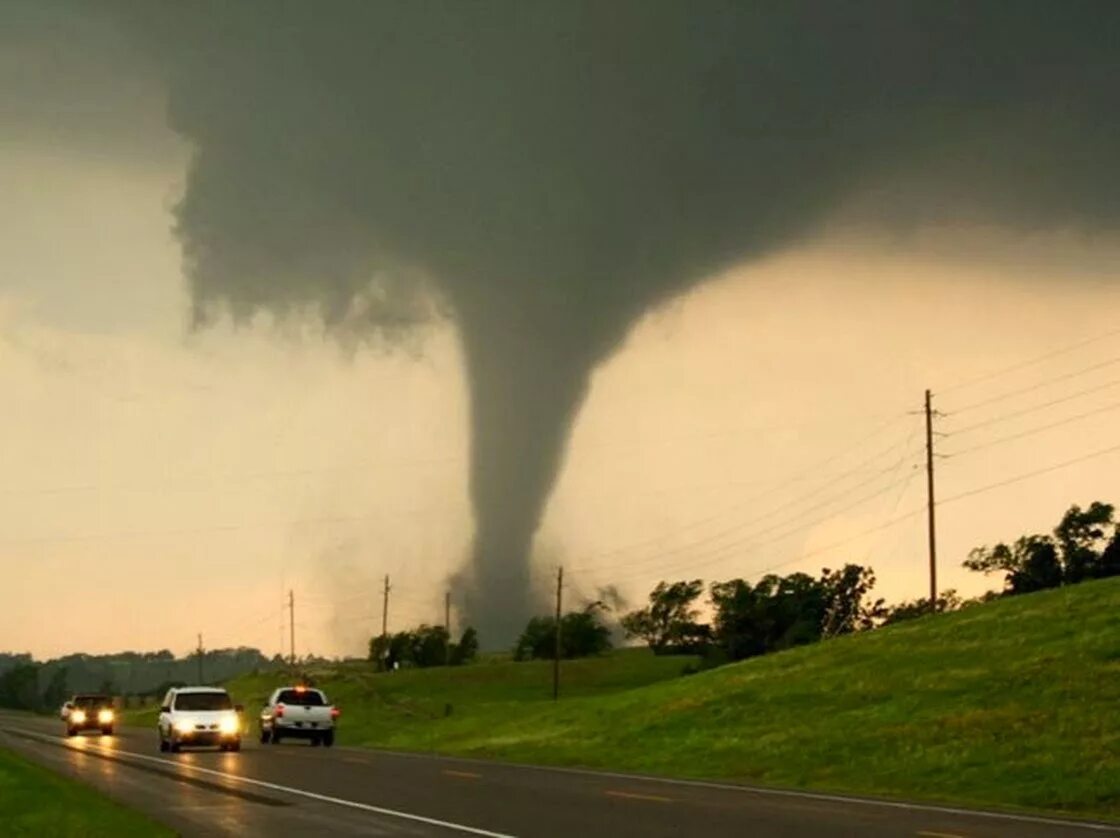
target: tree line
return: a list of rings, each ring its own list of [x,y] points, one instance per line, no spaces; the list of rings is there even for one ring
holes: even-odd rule
[[[1095,501],[1086,508],[1070,506],[1050,535],[1025,535],[1012,542],[972,549],[962,566],[978,572],[1003,574],[1003,590],[964,600],[953,590],[941,591],[932,603],[927,597],[889,605],[870,596],[876,582],[872,568],[850,563],[837,570],[825,569],[816,577],[803,573],[765,576],[754,584],[739,578],[706,586],[702,579],[661,582],[649,593],[647,606],[622,615],[618,622],[626,637],[644,641],[655,653],[701,655],[708,664],[739,660],[854,632],[870,630],[930,614],[953,611],[1001,596],[1009,596],[1120,575],[1120,527],[1113,505]],[[606,606],[595,602],[583,610],[565,614],[561,620],[561,658],[601,654],[611,648],[611,632],[605,620]],[[541,616],[531,619],[514,647],[514,659],[553,658],[556,653],[556,623],[553,617]],[[699,603],[707,590],[710,620],[701,622]]]
[[[41,712],[56,710],[69,695],[82,692],[151,697],[161,695],[170,686],[197,682],[199,659],[197,653],[178,659],[167,649],[154,652],[124,652],[102,655],[72,654],[42,662],[36,661],[28,654],[0,653],[0,707]],[[205,651],[202,657],[202,668],[205,680],[210,683],[224,681],[248,672],[283,666],[280,658],[268,659],[256,648],[240,647]]]

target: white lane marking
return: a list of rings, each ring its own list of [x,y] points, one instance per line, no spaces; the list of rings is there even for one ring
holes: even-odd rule
[[[1094,821],[1084,821],[979,809],[972,809],[834,794],[709,781],[682,779],[649,775],[519,763],[449,755],[417,753],[373,748],[346,747],[339,750],[353,750],[421,760],[439,760],[476,765],[568,774],[590,778],[616,779],[676,786],[703,788],[770,796],[879,807],[957,816],[982,818],[1020,823],[1088,830],[1111,833],[1120,833],[1120,825]]]
[[[350,808],[421,823],[463,833],[482,836],[486,838],[516,838],[509,834],[495,832],[456,823],[316,793],[305,790],[205,768],[195,765],[112,748],[103,749],[111,754],[211,775],[283,793]],[[85,748],[74,746],[64,739],[28,730],[20,730],[19,733],[52,743],[59,743],[76,753],[85,752]]]
[[[569,774],[590,778],[616,779],[755,794],[759,795],[878,807],[1040,825],[1070,828],[1109,833],[1120,833],[1120,826],[1096,821],[1083,821],[1015,813],[953,807],[833,794],[708,781],[670,778],[657,776],[518,763],[448,755],[417,753],[384,749],[343,746],[335,750],[432,761],[438,760],[483,766]],[[493,836],[500,835],[466,827],[450,826],[477,834]],[[154,760],[158,762],[174,765],[179,764],[166,760]],[[67,741],[48,737],[53,741]],[[140,758],[150,758],[137,754]]]

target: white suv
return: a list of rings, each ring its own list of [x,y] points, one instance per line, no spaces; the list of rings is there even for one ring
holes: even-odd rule
[[[161,751],[178,752],[183,745],[217,745],[224,751],[239,751],[241,746],[241,706],[235,706],[226,690],[213,687],[182,687],[169,690],[162,703],[158,720],[158,732]]]

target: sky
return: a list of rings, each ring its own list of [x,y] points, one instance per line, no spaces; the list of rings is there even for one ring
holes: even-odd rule
[[[0,299],[0,378],[9,408],[0,417],[4,456],[0,535],[8,586],[0,627],[5,646],[45,657],[69,652],[168,647],[185,653],[201,630],[208,646],[257,645],[269,652],[287,648],[284,593],[295,590],[300,653],[357,654],[380,623],[381,576],[392,575],[390,626],[440,620],[447,576],[466,552],[472,525],[466,493],[467,419],[465,388],[453,323],[444,323],[414,352],[346,349],[310,323],[299,332],[267,323],[189,331],[178,247],[169,230],[166,205],[183,178],[180,165],[130,166],[8,149],[0,160],[8,191],[0,223],[6,277]],[[537,543],[537,584],[547,585],[557,562],[566,564],[572,597],[593,598],[614,583],[633,608],[659,578],[755,578],[768,568],[813,571],[845,561],[867,562],[878,572],[877,592],[891,600],[921,596],[927,585],[923,516],[825,550],[924,504],[921,401],[925,387],[933,388],[943,433],[1120,380],[1120,364],[1057,380],[1120,355],[1117,334],[1017,371],[952,391],[957,384],[1112,331],[1120,290],[1109,279],[1118,244],[1059,232],[1027,237],[934,230],[888,240],[838,225],[819,242],[719,276],[638,321],[619,352],[596,372]],[[1050,528],[1068,504],[1115,499],[1120,458],[1112,454],[945,506],[940,512],[941,585],[973,594],[994,583],[958,567],[971,547]],[[947,497],[1110,446],[1117,412],[1106,412],[937,464],[939,493]],[[936,443],[945,454],[1120,403],[1120,387],[1104,389]],[[1036,384],[1044,386],[956,416],[955,409]]]
[[[176,207],[197,174],[197,140],[172,129],[165,87],[140,74],[121,87],[102,50],[90,58],[5,49],[0,69],[22,82],[0,99],[0,387],[9,408],[0,414],[0,559],[7,573],[0,646],[44,658],[77,650],[192,649],[199,631],[208,647],[254,645],[269,653],[288,650],[286,595],[295,592],[297,653],[359,655],[381,623],[381,580],[391,575],[390,629],[442,620],[445,590],[458,609],[470,610],[472,589],[455,574],[473,553],[471,344],[453,306],[397,342],[365,341],[324,329],[320,318],[258,310],[236,322],[221,313],[202,329],[192,322],[199,285],[176,230]],[[852,189],[804,234],[758,255],[728,260],[640,311],[594,364],[532,546],[530,585],[542,595],[563,563],[571,602],[590,601],[615,584],[623,607],[637,607],[658,579],[755,577],[856,561],[875,567],[878,594],[892,601],[919,597],[928,589],[921,407],[925,388],[933,389],[937,418],[940,584],[972,595],[999,584],[959,568],[970,548],[1052,528],[1069,504],[1117,500],[1118,451],[1087,457],[1113,446],[1120,401],[1120,335],[1115,324],[1120,238],[1109,224],[1082,225],[1054,212],[1026,224],[978,216],[966,197],[930,183],[924,170],[909,174],[939,211],[883,224],[882,213],[903,213],[873,178]]]

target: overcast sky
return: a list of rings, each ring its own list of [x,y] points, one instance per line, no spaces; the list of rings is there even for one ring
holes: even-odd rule
[[[463,375],[451,322],[429,334],[421,355],[343,351],[311,325],[299,336],[269,326],[188,333],[178,247],[169,232],[167,206],[183,176],[179,165],[141,166],[7,148],[0,157],[0,179],[10,186],[0,212],[0,246],[5,262],[0,304],[0,376],[9,408],[0,415],[4,460],[0,529],[7,590],[0,626],[7,647],[46,656],[67,652],[166,647],[185,652],[201,630],[209,645],[257,644],[269,652],[279,649],[283,591],[297,590],[298,648],[326,654],[356,653],[380,621],[379,577],[393,574],[392,625],[440,618],[444,578],[467,550],[471,526],[465,489],[467,429]],[[1051,232],[1027,238],[940,230],[889,242],[839,229],[820,242],[717,278],[638,322],[622,350],[597,372],[537,545],[542,578],[562,559],[577,595],[616,581],[633,603],[660,577],[753,577],[770,566],[811,571],[846,560],[870,562],[888,599],[920,596],[926,585],[924,519],[920,516],[797,562],[797,557],[851,537],[923,504],[919,410],[925,386],[936,391],[1113,329],[1120,291],[1107,272],[1117,255],[1116,243]],[[992,582],[958,569],[971,546],[1050,528],[1068,503],[1115,499],[1120,459],[1114,454],[946,506],[940,514],[943,583],[973,594]],[[1106,447],[1115,439],[1116,411],[939,463],[939,488],[946,497]],[[936,397],[944,412],[1120,357],[1120,334],[1025,369]],[[1120,387],[1100,391],[939,442],[946,453],[1120,402]],[[938,421],[946,432],[1120,379],[1120,363]],[[862,464],[861,473],[826,485]],[[814,470],[815,462],[851,452]]]
[[[447,579],[471,552],[468,385],[458,323],[445,314],[397,349],[342,343],[312,320],[190,326],[191,299],[171,213],[187,182],[192,145],[166,127],[164,90],[139,78],[113,100],[7,98],[0,113],[0,420],[0,559],[6,576],[0,647],[39,655],[168,647],[186,653],[201,631],[208,646],[256,645],[269,653],[286,648],[284,597],[294,589],[299,653],[359,654],[380,623],[381,576],[392,574],[391,628],[440,620]],[[924,504],[921,403],[925,387],[934,390],[939,433],[938,480],[938,493],[947,499],[1114,446],[1120,403],[1120,284],[1114,280],[1120,241],[1111,231],[1055,223],[1007,226],[977,220],[921,222],[887,234],[866,219],[883,197],[870,186],[836,205],[811,236],[714,274],[640,316],[594,374],[533,548],[534,584],[544,589],[561,561],[576,601],[614,583],[633,607],[658,579],[756,577],[855,561],[875,567],[879,594],[893,600],[923,596],[927,583],[925,522]],[[1120,500],[1120,452],[1114,452],[945,504],[939,512],[940,584],[973,595],[997,583],[959,569],[970,547],[1051,528],[1069,504]],[[27,78],[67,77],[65,64],[29,73],[26,55],[4,51],[5,71]],[[133,113],[133,132],[97,119],[98,110]],[[977,378],[1068,347],[1045,360],[976,382]]]

